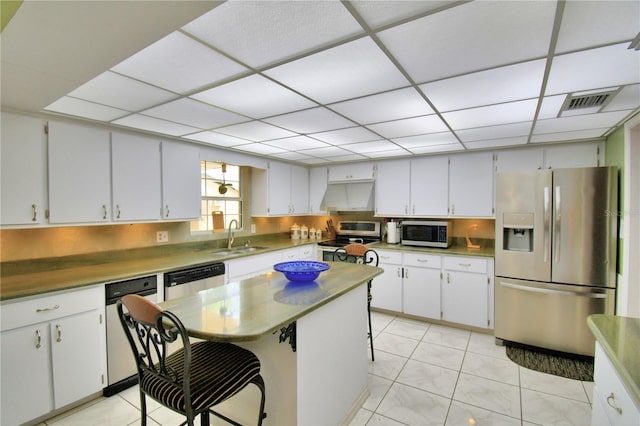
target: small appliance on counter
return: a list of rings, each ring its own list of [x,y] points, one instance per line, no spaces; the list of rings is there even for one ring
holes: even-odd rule
[[[361,243],[367,245],[380,242],[381,238],[381,229],[380,222],[372,221],[340,221],[335,228],[332,221],[329,229],[333,229],[335,233],[335,239],[327,240],[318,242],[318,248],[319,250],[318,259],[325,261],[332,261],[335,250],[351,243]]]
[[[387,243],[390,244],[396,244],[400,243],[400,230],[399,223],[393,221],[393,218],[391,221],[387,223]]]
[[[403,221],[401,226],[402,244],[405,245],[440,248],[448,248],[452,241],[451,222],[447,221],[419,221]]]

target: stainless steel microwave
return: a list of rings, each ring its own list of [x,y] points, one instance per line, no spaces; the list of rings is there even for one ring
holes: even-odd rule
[[[451,230],[451,223],[448,221],[402,221],[402,233],[401,244],[407,245],[442,248],[448,248],[451,244],[452,239]]]

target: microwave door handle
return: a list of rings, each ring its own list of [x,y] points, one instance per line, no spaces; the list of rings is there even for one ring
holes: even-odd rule
[[[543,261],[546,263],[549,259],[549,254],[550,224],[551,220],[550,213],[550,188],[545,185],[543,193]]]

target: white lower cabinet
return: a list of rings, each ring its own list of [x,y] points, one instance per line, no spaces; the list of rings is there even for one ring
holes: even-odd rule
[[[0,423],[10,425],[24,423],[101,391],[106,377],[106,357],[104,327],[104,291],[102,286],[70,292],[64,292],[2,304],[2,329],[0,336],[2,349],[1,366],[1,402],[2,410]]]
[[[487,258],[456,256],[443,256],[442,304],[442,319],[446,321],[484,328],[491,328],[493,322],[489,315],[490,309],[490,301],[493,297],[491,284],[492,280],[488,273],[490,269]]]
[[[409,253],[404,253],[403,258],[404,271],[403,292],[403,312],[408,314],[415,315],[427,318],[439,319],[441,312],[441,255],[436,255]]]
[[[384,273],[373,279],[371,290],[372,299],[371,303],[371,307],[400,312],[402,311],[402,295],[403,281],[402,258],[402,253],[398,251],[392,251],[376,250],[379,257],[379,267],[384,268]]]
[[[234,259],[225,262],[226,268],[227,282],[233,281],[237,281],[253,277],[268,272],[273,271],[273,265],[284,261],[301,260],[314,260],[316,253],[316,249],[315,244],[310,244],[292,248]]]

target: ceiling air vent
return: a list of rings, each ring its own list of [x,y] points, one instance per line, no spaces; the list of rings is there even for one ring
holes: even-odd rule
[[[572,94],[568,95],[563,104],[559,115],[570,115],[571,112],[580,113],[584,113],[597,112],[610,101],[618,91],[617,89],[615,90],[609,90],[604,92],[592,93]]]

